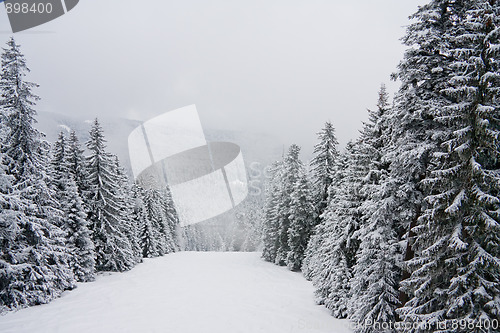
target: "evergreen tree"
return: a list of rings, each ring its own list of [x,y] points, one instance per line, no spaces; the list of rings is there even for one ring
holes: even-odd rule
[[[358,165],[365,165],[362,178],[362,184],[360,189],[362,200],[359,210],[362,216],[362,222],[356,236],[360,241],[359,250],[356,256],[356,264],[353,268],[353,277],[351,281],[352,296],[350,304],[350,316],[353,321],[361,323],[365,321],[390,324],[397,321],[396,309],[399,305],[399,293],[398,289],[401,276],[400,266],[402,259],[396,220],[393,215],[397,208],[393,196],[398,191],[389,177],[388,179],[390,161],[385,160],[384,154],[389,145],[390,139],[390,127],[389,121],[391,113],[385,86],[381,86],[376,111],[369,111],[369,122],[364,124],[359,143]],[[372,332],[374,328],[361,325],[357,332]]]
[[[93,281],[95,278],[95,253],[91,235],[83,206],[83,202],[80,196],[70,168],[69,160],[70,154],[68,143],[62,131],[53,146],[52,171],[52,178],[56,191],[56,198],[63,215],[60,227],[65,234],[66,242],[66,249],[71,256],[70,265],[77,280],[81,282]]]
[[[131,215],[131,220],[134,221],[133,227],[135,228],[134,232],[136,236],[135,244],[131,244],[133,249],[134,255],[140,257],[137,262],[141,262],[143,257],[147,257],[149,256],[144,256],[142,242],[141,238],[142,234],[142,229],[146,222],[146,216],[144,204],[143,199],[143,189],[136,184],[131,185],[133,209]]]
[[[334,179],[335,164],[339,154],[337,147],[338,143],[335,133],[335,129],[331,122],[326,122],[324,128],[317,134],[319,141],[314,147],[313,152],[314,156],[310,163],[313,182],[313,187],[317,217],[316,223],[321,222],[319,217],[324,211],[328,203],[328,190]]]
[[[90,132],[90,137],[87,143],[87,147],[90,152],[86,162],[88,173],[89,195],[87,202],[89,206],[89,220],[96,252],[96,267],[98,271],[125,271],[131,269],[135,263],[133,251],[129,239],[124,231],[126,218],[123,207],[124,198],[120,196],[120,180],[117,174],[115,157],[105,151],[105,141],[102,129],[96,118]]]
[[[262,241],[263,213],[262,207],[264,206],[263,197],[261,194],[247,197],[247,199],[242,203],[243,207],[240,214],[238,214],[238,220],[239,224],[243,230],[244,236],[240,249],[242,251],[255,252],[260,246]]]
[[[177,232],[179,221],[168,187],[161,189],[150,188],[146,190],[136,185],[136,201],[135,216],[138,222],[138,227],[139,237],[138,242],[142,257],[155,257],[178,251],[180,247],[177,238]]]
[[[291,197],[289,212],[290,227],[288,230],[288,245],[290,249],[287,256],[286,263],[288,268],[295,271],[300,270],[304,256],[311,234],[314,223],[314,208],[309,181],[305,172],[305,170],[300,170],[299,178],[295,184]]]
[[[381,233],[390,254],[397,250],[394,246],[404,243],[403,258],[405,262],[416,260],[419,255],[415,250],[415,233],[417,225],[428,205],[424,199],[428,192],[424,185],[433,166],[431,159],[434,152],[438,151],[448,129],[439,123],[439,111],[446,108],[453,102],[444,92],[450,85],[450,78],[452,59],[450,55],[450,34],[454,33],[463,2],[435,0],[420,8],[412,17],[415,21],[407,28],[407,33],[403,40],[408,47],[394,77],[401,80],[401,86],[395,98],[395,103],[388,120],[388,127],[392,129],[389,146],[384,149],[383,163],[388,164],[388,176],[379,179],[378,189],[373,196],[376,200],[371,211],[381,219],[380,224],[395,231],[397,235],[393,241],[388,241],[389,229]],[[411,294],[408,288],[400,288],[398,304],[390,300],[392,291],[387,284],[384,294],[385,304],[393,303],[392,307],[404,306]],[[384,278],[389,283],[395,278],[394,285],[400,287],[400,280],[408,279],[410,275],[409,266],[397,263],[397,267],[404,268],[400,273],[394,272]],[[395,318],[395,313],[386,312],[382,318]],[[385,261],[386,268],[395,263]],[[403,316],[404,321],[409,322],[409,317]],[[370,313],[372,317],[376,314]]]
[[[446,37],[450,42],[449,53],[452,57],[450,86],[444,90],[452,104],[438,110],[436,119],[446,130],[440,150],[433,154],[431,175],[424,183],[429,192],[426,198],[427,206],[415,228],[415,257],[406,264],[412,275],[403,282],[403,290],[412,297],[400,311],[403,320],[432,323],[432,329],[441,329],[439,323],[447,323],[443,332],[495,332],[494,328],[482,325],[500,317],[500,229],[499,168],[500,146],[499,87],[500,77],[499,50],[500,6],[497,1],[470,1],[454,8],[449,5],[448,11],[454,12],[454,27]],[[469,326],[453,328],[453,322],[462,320]]]
[[[23,202],[23,206],[17,207],[20,211],[15,222],[10,221],[8,226],[11,242],[2,245],[2,265],[0,273],[0,307],[5,308],[15,308],[48,302],[63,291],[74,287],[74,277],[68,265],[69,256],[65,250],[63,232],[56,226],[62,216],[54,197],[54,191],[48,186],[49,180],[45,161],[47,148],[41,139],[41,134],[34,127],[36,112],[33,108],[38,97],[30,91],[37,85],[23,80],[28,70],[24,56],[12,37],[4,48],[1,58],[0,89],[0,103],[2,118],[3,137],[1,149],[3,169],[11,180],[13,190]],[[15,234],[15,241],[11,240]]]
[[[75,182],[80,196],[84,202],[85,208],[88,212],[88,208],[84,201],[89,197],[89,190],[87,169],[85,164],[84,151],[81,147],[80,143],[75,131],[71,131],[68,141],[68,154],[67,167],[68,171],[72,176]]]
[[[11,303],[13,299],[20,298],[24,295],[9,295],[8,291],[10,282],[13,274],[17,267],[12,265],[13,261],[11,255],[15,253],[16,245],[17,241],[20,236],[20,221],[26,218],[22,212],[24,208],[25,202],[21,199],[13,186],[14,176],[6,174],[6,165],[8,164],[4,159],[9,158],[0,151],[0,314],[15,305]],[[4,127],[3,113],[0,113],[0,142],[3,146],[7,136],[8,128]]]
[[[135,204],[134,191],[130,183],[125,171],[120,165],[118,157],[115,156],[115,167],[117,178],[118,188],[117,193],[117,197],[122,199],[120,203],[121,208],[120,210],[122,218],[122,228],[123,232],[127,237],[130,243],[131,248],[134,260],[137,264],[142,261],[142,253],[139,238],[139,225],[137,220],[134,215]]]
[[[350,297],[350,280],[352,276],[352,268],[356,260],[356,254],[359,242],[355,235],[361,222],[359,207],[361,202],[360,195],[361,176],[358,169],[360,165],[356,159],[358,146],[350,142],[347,146],[345,153],[341,154],[337,160],[335,171],[338,178],[337,186],[330,188],[330,200],[322,218],[322,223],[317,226],[315,237],[320,239],[308,246],[317,246],[312,254],[314,266],[310,268],[313,284],[316,288],[315,295],[317,304],[324,304],[336,318],[343,318],[347,316],[348,304]]]
[[[290,221],[290,216],[289,212],[291,205],[291,196],[294,190],[295,185],[299,178],[301,171],[303,171],[303,165],[299,158],[300,147],[294,144],[290,146],[290,147],[284,160],[283,173],[281,181],[281,185],[278,193],[279,195],[276,207],[277,212],[278,228],[277,246],[275,263],[279,265],[286,265],[287,256],[290,250],[288,239],[289,235]]]
[[[160,256],[173,251],[171,249],[173,242],[171,231],[166,218],[163,202],[164,200],[159,190],[150,188],[144,191],[144,200],[146,216],[151,228],[152,229],[147,231],[147,237],[153,239],[148,241],[149,243],[151,256]]]
[[[305,278],[310,281],[317,275],[320,268],[319,260],[318,251],[317,251],[321,244],[324,240],[323,236],[324,232],[324,224],[320,223],[313,228],[312,233],[305,251],[303,260],[301,270]]]
[[[135,216],[139,224],[139,244],[141,251],[142,257],[147,258],[156,257],[160,256],[160,248],[158,232],[152,225],[146,206],[145,201],[145,190],[138,186],[137,187],[137,200],[136,211]]]
[[[339,153],[337,148],[338,142],[335,134],[335,130],[331,122],[326,122],[324,128],[317,134],[319,141],[315,146],[313,152],[315,155],[310,163],[313,193],[315,208],[315,225],[308,245],[306,249],[302,267],[302,271],[307,280],[312,280],[320,268],[319,258],[317,250],[321,245],[324,240],[325,225],[321,222],[328,205],[331,190],[339,185],[339,178],[337,172]],[[318,303],[322,303],[324,299],[321,299]]]
[[[153,227],[150,220],[144,215],[141,215],[141,223],[142,221],[140,232],[140,243],[142,250],[142,256],[145,258],[149,258],[161,256],[159,251],[160,247],[158,240],[157,231]]]
[[[277,206],[278,208],[278,201],[281,195],[281,182],[283,170],[283,161],[273,163],[269,171],[270,177],[266,186],[266,197],[264,209],[263,234],[263,252],[262,256],[266,261],[275,262],[278,246],[279,226]]]
[[[166,238],[168,242],[166,245],[166,253],[170,253],[178,251],[180,247],[178,238],[179,228],[179,219],[178,214],[173,201],[170,189],[167,184],[160,192],[162,196],[162,201],[163,211],[166,221],[166,225],[169,227],[165,229],[166,234]]]

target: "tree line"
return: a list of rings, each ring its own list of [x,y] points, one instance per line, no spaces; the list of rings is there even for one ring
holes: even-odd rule
[[[77,282],[93,281],[99,271],[128,271],[145,257],[154,257],[177,251],[179,247],[177,238],[178,218],[168,188],[160,190],[142,188],[136,184],[132,184],[116,156],[106,151],[106,142],[102,128],[97,119],[92,124],[85,154],[74,131],[68,135],[62,132],[54,143],[47,142],[44,137],[34,126],[36,119],[35,105],[39,97],[32,92],[38,86],[24,79],[29,70],[19,46],[12,37],[1,55],[0,91],[0,312],[46,303],[59,296],[63,291],[75,288]]]
[[[336,318],[348,318],[355,324],[355,332],[496,332],[500,316],[500,15],[500,4],[496,0],[456,1],[435,0],[417,9],[403,39],[407,49],[393,77],[401,82],[392,103],[383,85],[380,91],[376,110],[371,110],[358,139],[347,144],[343,152],[338,151],[333,125],[327,122],[319,137],[308,173],[298,157],[299,147],[292,145],[283,160],[273,164],[273,176],[268,185],[264,217],[264,243],[263,258],[301,272],[314,283],[317,302],[325,305]]]

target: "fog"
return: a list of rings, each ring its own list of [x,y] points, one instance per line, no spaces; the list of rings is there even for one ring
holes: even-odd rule
[[[259,0],[221,1],[141,1],[122,0],[118,1],[82,1],[69,13],[49,23],[14,35],[26,56],[31,72],[28,79],[41,85],[35,92],[42,97],[36,110],[84,116],[113,116],[143,120],[186,105],[196,104],[204,127],[275,134],[285,144],[296,143],[304,147],[305,155],[310,154],[318,131],[327,119],[333,122],[342,145],[356,137],[362,121],[367,118],[366,108],[375,108],[377,92],[382,82],[387,84],[392,94],[397,88],[397,82],[390,82],[389,75],[395,71],[404,49],[400,41],[410,16],[424,0],[338,1]],[[6,42],[11,34],[4,6],[0,4],[0,43]]]

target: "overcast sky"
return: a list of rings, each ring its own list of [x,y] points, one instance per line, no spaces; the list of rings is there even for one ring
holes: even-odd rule
[[[316,139],[315,134],[327,119],[333,122],[342,145],[356,137],[362,121],[367,118],[366,108],[374,108],[380,83],[386,82],[392,94],[398,85],[389,81],[390,74],[395,71],[404,49],[400,41],[411,14],[426,0],[369,0],[347,1],[319,0],[246,0],[232,1],[180,0],[176,1],[82,0],[73,10],[56,20],[14,36],[21,45],[31,71],[29,79],[41,85],[35,92],[43,98],[38,104],[37,110],[94,117],[110,115],[142,120],[185,105],[195,104],[205,127],[277,134],[286,144],[297,143],[303,146],[305,155],[309,154]],[[12,34],[3,5],[0,10],[0,41],[3,45]]]

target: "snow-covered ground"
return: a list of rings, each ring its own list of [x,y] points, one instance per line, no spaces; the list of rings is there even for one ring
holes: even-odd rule
[[[258,253],[182,252],[155,259],[148,259],[129,272],[101,275],[92,283],[79,284],[77,289],[64,293],[62,297],[49,304],[26,309],[0,317],[0,333],[42,332],[121,332],[216,333],[263,332],[268,333],[319,332],[338,333],[349,332],[347,321],[333,318],[325,308],[314,304],[312,285],[300,275],[261,260]]]

